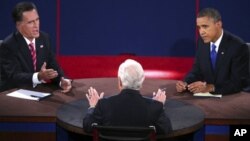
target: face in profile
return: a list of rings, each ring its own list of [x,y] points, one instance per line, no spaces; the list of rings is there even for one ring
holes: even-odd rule
[[[212,18],[208,17],[199,17],[199,19],[198,17],[196,21],[197,25],[197,28],[201,37],[205,43],[214,42],[220,37],[222,29],[222,25],[221,21],[216,21]]]
[[[16,24],[17,28],[20,33],[31,41],[35,38],[39,37],[39,29],[40,23],[38,14],[36,10],[34,9],[30,11],[23,12],[22,21],[18,21]]]

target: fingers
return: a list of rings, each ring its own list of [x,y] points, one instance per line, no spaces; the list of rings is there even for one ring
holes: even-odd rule
[[[72,87],[71,82],[69,85],[67,82],[63,85],[62,86],[62,90],[61,91],[62,93],[66,93],[70,91]]]
[[[156,95],[155,91],[154,93],[153,91],[153,97],[157,96]]]
[[[39,73],[40,80],[47,80],[55,78],[58,76],[58,72],[52,69],[44,69],[45,70],[41,70]]]
[[[163,103],[164,104],[166,100],[166,92],[160,89],[159,90],[158,88],[157,93],[153,92],[153,99]]]
[[[104,93],[103,91],[100,95],[100,99],[104,97]]]
[[[96,89],[92,87],[91,86],[88,90],[88,95],[91,99],[91,97],[95,97],[95,98],[99,99],[103,98],[104,94],[104,92],[100,93],[100,96],[98,93]]]
[[[161,91],[162,90],[158,89],[157,92],[153,92],[153,97],[156,97],[160,95]]]
[[[206,82],[198,81],[193,83],[192,83],[188,85],[188,90],[193,93],[195,93],[204,92],[206,88]]]
[[[68,79],[66,79],[63,77],[61,77],[61,88],[62,88],[61,92],[66,93],[70,91],[72,87],[72,80]]]
[[[96,89],[95,89],[91,87],[88,89],[88,94],[87,92],[86,96],[89,102],[90,107],[95,107],[97,103],[99,100],[99,99],[103,98],[104,94],[104,92],[101,93],[99,97],[97,90],[96,92]]]
[[[50,79],[52,79],[58,76],[58,72],[52,69],[47,69],[45,72],[46,76]]]
[[[97,93],[95,89],[91,87],[88,89],[88,92],[90,96],[95,95],[95,93]]]
[[[162,89],[158,89],[156,94],[154,91],[153,93],[153,97],[161,97],[167,95],[165,93],[167,92],[160,90]]]
[[[46,69],[47,64],[48,63],[44,62],[41,68],[41,72],[40,70],[41,76],[40,74],[41,78],[41,79],[45,80],[52,79],[58,76],[58,72],[53,69]]]
[[[69,87],[60,91],[63,93],[66,93],[70,91],[71,89],[71,87]]]
[[[177,80],[176,87],[177,92],[182,92],[186,90],[187,88],[187,83],[186,83],[182,81],[178,81]]]
[[[88,100],[90,100],[89,94],[85,94]]]
[[[166,93],[165,95],[166,92],[161,90],[162,89],[158,89],[158,95],[159,93],[160,97],[164,97],[162,98],[166,97]]]
[[[41,68],[42,72],[44,70],[46,70],[46,62],[44,62]]]

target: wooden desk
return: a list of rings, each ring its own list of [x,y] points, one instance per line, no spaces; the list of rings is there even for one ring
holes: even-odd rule
[[[198,107],[205,113],[205,124],[223,125],[225,124],[229,125],[233,125],[244,124],[250,125],[250,93],[242,92],[230,95],[223,96],[222,98],[209,98],[195,97],[191,95],[193,94],[187,93],[177,93],[175,87],[176,80],[172,80],[150,79],[146,79],[141,90],[141,93],[146,96],[152,96],[152,92],[157,90],[159,88],[166,88],[167,98],[172,99],[178,100],[189,103]],[[80,93],[84,95],[87,93],[87,89],[91,86],[95,87],[99,92],[105,92],[105,95],[108,96],[119,93],[117,88],[118,84],[116,78],[98,78],[94,79],[80,79],[74,81],[75,88],[73,92],[76,96]]]
[[[59,88],[43,86],[39,86],[39,87],[33,90],[53,93],[53,96],[40,101],[27,100],[6,96],[6,94],[12,91],[7,91],[0,93],[0,140],[7,141],[49,141],[56,141],[58,137],[56,137],[56,132],[57,128],[56,123],[56,114],[57,110],[61,105],[78,99],[81,99],[85,96],[80,94],[75,96],[72,92],[66,95],[57,90]]]
[[[189,93],[183,93],[181,94],[176,92],[175,85],[176,81],[174,80],[147,79],[144,83],[143,87],[140,92],[146,96],[152,95],[152,91],[156,90],[159,88],[167,88],[167,94],[168,98],[185,102],[189,103],[201,109],[205,114],[205,127],[206,133],[205,140],[208,141],[216,140],[227,141],[229,140],[229,129],[231,125],[250,125],[250,93],[242,92],[235,94],[224,96],[221,98],[208,98],[194,97]],[[76,80],[74,84],[78,85],[75,92],[76,93],[83,90],[85,94],[90,86],[97,88],[99,92],[105,92],[106,97],[107,96],[115,94],[119,92],[117,88],[117,78],[98,78],[96,79],[88,79]],[[217,130],[221,131],[221,133],[215,133],[209,131],[211,128]],[[74,128],[73,131],[78,129]]]
[[[45,87],[41,86],[35,89],[37,90],[47,92],[53,92],[53,96],[38,102],[39,101],[33,101],[20,99],[6,96],[9,91],[4,92],[0,94],[0,135],[1,139],[7,140],[13,136],[13,132],[21,136],[16,136],[19,141],[22,137],[25,140],[33,140],[28,138],[32,136],[29,131],[22,133],[27,130],[21,131],[15,129],[16,126],[13,126],[14,129],[2,129],[3,125],[7,123],[8,124],[16,125],[16,123],[32,123],[30,124],[37,123],[41,124],[48,123],[54,125],[56,124],[56,113],[58,108],[67,103],[82,99],[84,100],[87,89],[91,86],[96,87],[100,92],[104,91],[106,96],[116,94],[119,92],[117,88],[117,78],[96,78],[94,79],[84,79],[74,80],[73,85],[74,88],[72,90],[69,94],[63,94],[55,88]],[[144,95],[152,95],[152,91],[155,91],[159,88],[167,88],[167,95],[169,99],[178,100],[186,102],[194,105],[200,108],[205,114],[205,125],[232,125],[243,124],[250,125],[250,94],[243,92],[227,96],[223,96],[221,99],[217,98],[203,98],[193,97],[190,93],[181,94],[177,94],[175,87],[175,80],[147,79],[146,79],[143,87],[141,91]],[[49,133],[48,138],[44,137],[43,131],[40,131],[33,133],[36,139],[54,141],[56,140],[56,130],[53,126],[53,131]]]

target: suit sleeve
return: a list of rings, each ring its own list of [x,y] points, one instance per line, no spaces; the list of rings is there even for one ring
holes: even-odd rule
[[[244,84],[243,83],[249,76],[249,62],[248,64],[249,57],[249,53],[248,48],[246,44],[242,44],[241,46],[237,47],[237,49],[235,54],[236,55],[231,58],[232,60],[232,64],[230,70],[231,68],[231,74],[229,79],[220,85],[215,85],[215,92],[213,93],[220,93],[225,94],[234,93],[238,92],[242,90]]]
[[[92,123],[94,123],[93,112],[94,112],[94,108],[89,108],[87,112],[87,113],[83,119],[83,127],[84,131],[90,133],[88,132],[92,132]]]
[[[166,111],[162,108],[161,112],[160,113],[159,117],[155,125],[156,126],[156,130],[157,134],[167,134],[171,132],[172,130],[172,126],[169,118],[165,112]]]
[[[95,108],[92,108],[88,109],[88,111],[84,118],[83,119],[83,127],[84,131],[89,133],[92,132],[93,129],[92,126],[93,123],[102,124],[103,114],[101,109],[102,105],[101,107],[102,104],[101,104],[104,99],[100,99],[102,100],[99,100]]]
[[[47,50],[48,55],[47,58],[48,56],[47,60],[49,60],[45,63],[47,63],[47,68],[52,68],[58,72],[58,78],[57,76],[54,80],[53,78],[53,82],[56,82],[54,83],[59,84],[61,77],[65,76],[64,75],[64,72],[63,71],[57,62],[57,61],[54,54],[51,50],[50,38],[49,38],[48,34],[45,34],[45,41],[48,51]]]
[[[159,134],[167,134],[171,132],[172,130],[172,125],[170,120],[168,116],[165,111],[165,108],[162,103],[154,100],[152,100],[152,102],[150,106],[150,113],[149,117],[153,119],[152,120],[156,129],[156,133]]]

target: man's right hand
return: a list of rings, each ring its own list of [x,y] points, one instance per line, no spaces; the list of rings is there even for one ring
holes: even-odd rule
[[[49,80],[57,77],[58,75],[57,71],[56,71],[53,69],[46,69],[46,63],[45,61],[43,65],[42,65],[41,69],[38,73],[38,77],[39,81],[44,80]]]
[[[87,92],[86,96],[89,102],[90,108],[94,108],[99,100],[100,98],[101,100],[104,96],[104,92],[103,92],[99,94],[98,93],[95,88],[90,87],[88,90],[88,94]]]
[[[182,92],[186,90],[187,88],[187,83],[182,81],[177,81],[176,86],[177,93],[178,92]]]

